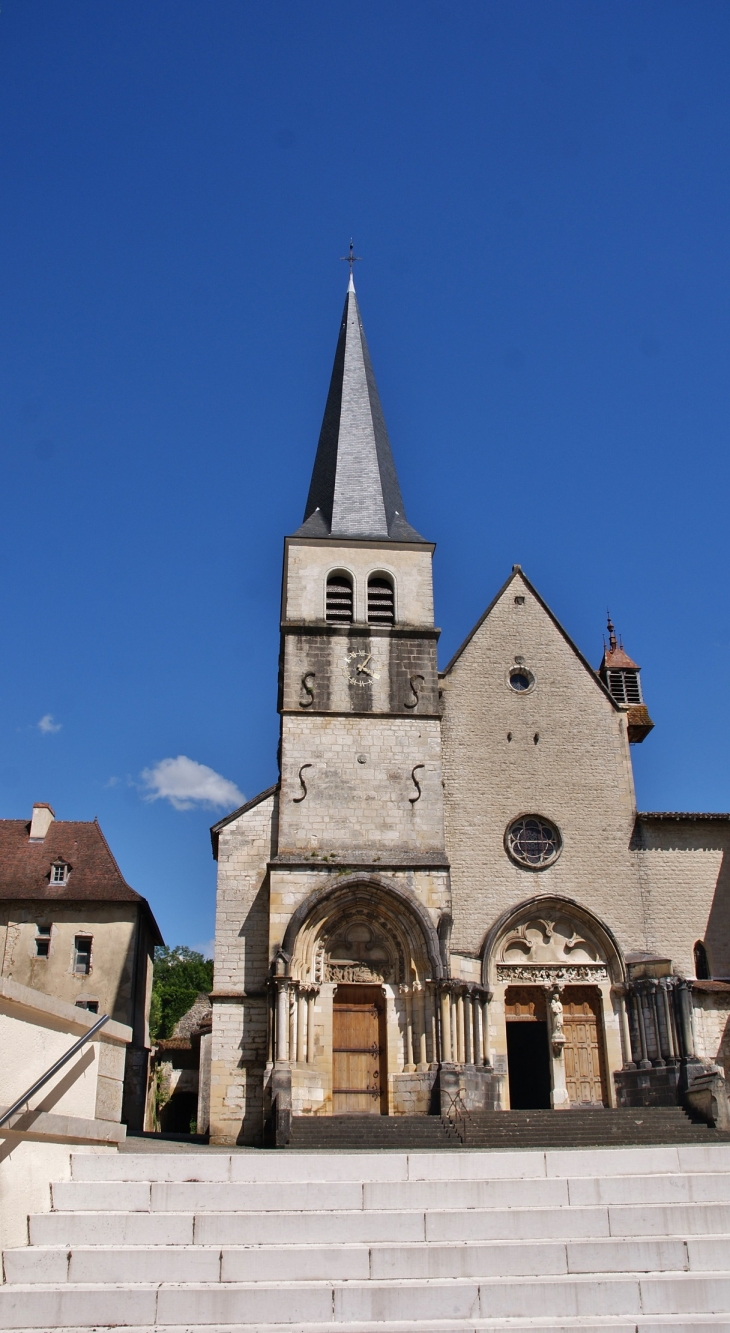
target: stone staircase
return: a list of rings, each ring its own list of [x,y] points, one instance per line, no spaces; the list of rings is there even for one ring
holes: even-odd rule
[[[30,1245],[4,1254],[5,1283],[0,1289],[1,1329],[130,1329],[138,1333],[234,1333],[461,1333],[491,1329],[520,1333],[579,1329],[582,1333],[730,1329],[730,1145],[711,1142],[607,1149],[427,1152],[197,1150],[73,1155],[71,1179],[53,1186],[53,1212],[30,1218]]]
[[[559,1113],[549,1110],[540,1110],[458,1115],[453,1121],[436,1116],[389,1117],[370,1115],[347,1115],[327,1117],[293,1117],[288,1148],[348,1149],[373,1148],[417,1149],[461,1147],[513,1149],[627,1146],[647,1144],[704,1144],[730,1141],[730,1136],[691,1121],[680,1107],[650,1107],[634,1109],[575,1109]]]

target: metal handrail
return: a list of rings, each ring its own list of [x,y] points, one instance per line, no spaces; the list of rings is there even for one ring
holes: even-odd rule
[[[110,1015],[104,1015],[56,1062],[0,1117],[0,1129],[4,1126],[11,1117],[70,1060],[81,1047],[95,1035],[109,1020]]]

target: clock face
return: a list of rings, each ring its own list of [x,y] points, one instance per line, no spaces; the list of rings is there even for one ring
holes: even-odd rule
[[[367,649],[363,648],[352,651],[346,654],[345,663],[348,675],[348,684],[355,686],[363,687],[380,678],[380,673],[376,671],[372,659],[372,653]]]

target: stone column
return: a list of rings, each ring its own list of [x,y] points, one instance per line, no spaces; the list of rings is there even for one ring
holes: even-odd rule
[[[276,1028],[276,1061],[287,1061],[289,1057],[289,986],[288,979],[281,977],[276,977],[277,993]]]
[[[406,1072],[412,1072],[416,1069],[413,1057],[413,1016],[411,987],[407,985],[400,985],[400,993],[404,997],[405,1007],[405,1058],[404,1067]]]
[[[662,979],[659,983],[659,992],[666,1028],[667,1062],[672,1065],[677,1065],[677,1052],[675,1046],[670,997],[666,979]]]
[[[452,1056],[452,1061],[458,1064],[458,1051],[459,1047],[458,1038],[458,1001],[456,991],[452,988],[449,993],[450,997],[451,1046]]]
[[[415,1055],[417,1055],[417,1068],[422,1071],[428,1068],[427,1048],[426,1015],[426,994],[425,987],[419,983],[414,983],[414,991],[416,1014],[416,1025],[417,1037]]]
[[[655,1039],[657,1054],[653,1062],[655,1067],[665,1067],[665,1062],[662,1049],[661,1034],[657,996],[657,982],[651,981],[649,988],[651,1010],[655,1032]]]
[[[623,1067],[628,1070],[636,1068],[633,1057],[626,1001],[626,988],[622,985],[614,988],[617,1000],[623,1051]]]
[[[473,995],[472,1000],[473,1022],[473,1043],[474,1061],[475,1065],[480,1066],[484,1063],[483,1054],[483,1015],[481,995],[477,990]]]
[[[429,1059],[432,1064],[436,1064],[439,1058],[438,1035],[438,1006],[435,989],[432,985],[428,985],[426,991],[426,1003],[430,1036],[430,1054]]]
[[[306,996],[300,985],[297,992],[297,1022],[296,1026],[297,1030],[296,1059],[298,1063],[304,1062],[306,1058],[306,1052],[307,1044],[306,1040],[307,1030],[307,1005]]]
[[[468,989],[464,995],[464,1027],[465,1031],[464,1054],[464,1059],[466,1064],[472,1065],[476,1063],[475,1055],[474,1036],[474,1017],[472,995]]]
[[[294,981],[289,984],[289,1058],[292,1063],[296,1060],[297,1050],[297,997],[298,983]]]
[[[679,1003],[680,1025],[680,1030],[683,1048],[682,1055],[687,1058],[692,1058],[695,1054],[695,1047],[693,1029],[691,993],[691,983],[685,980],[681,980],[677,987]]]
[[[490,1017],[489,1003],[492,997],[490,991],[481,1000],[482,1021],[483,1061],[486,1067],[492,1067],[491,1048]]]
[[[456,1009],[457,1019],[457,1057],[458,1063],[465,1063],[465,1014],[464,991],[462,987],[458,993]]]
[[[306,1057],[307,1063],[313,1063],[315,1058],[314,1010],[317,992],[315,988],[310,987],[306,993],[307,1013],[307,1038]]]
[[[632,999],[634,1006],[639,1036],[641,1051],[641,1059],[639,1063],[639,1068],[646,1069],[653,1067],[651,1062],[648,1058],[648,1052],[642,1000],[642,996],[640,990],[635,990],[632,994]]]
[[[451,997],[447,987],[442,987],[440,993],[440,1014],[441,1020],[440,1049],[441,1063],[452,1063],[451,1020]]]

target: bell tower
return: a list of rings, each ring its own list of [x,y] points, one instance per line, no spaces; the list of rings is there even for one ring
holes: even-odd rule
[[[303,523],[285,543],[280,656],[281,782],[277,862],[404,868],[425,862],[445,864],[443,828],[438,686],[431,565],[434,548],[407,521],[351,273]]]

